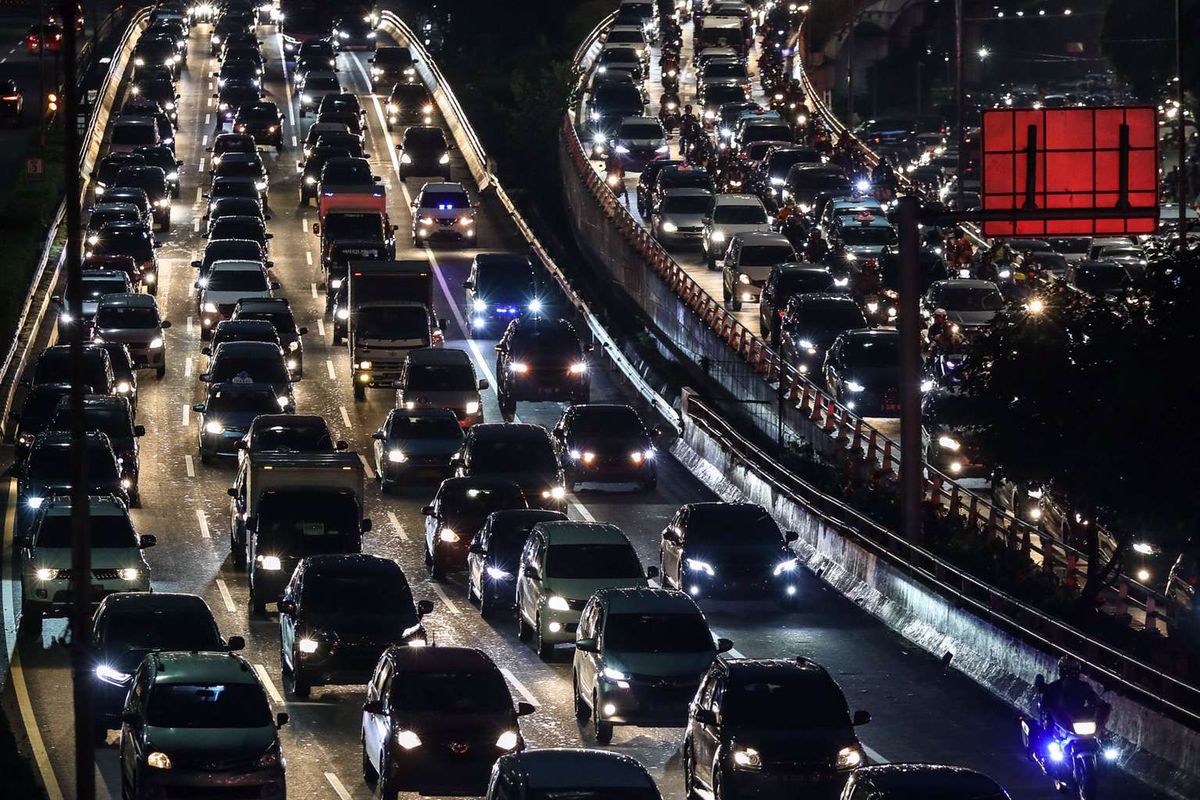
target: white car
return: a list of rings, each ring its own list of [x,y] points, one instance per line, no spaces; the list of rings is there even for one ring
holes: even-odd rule
[[[716,269],[718,260],[724,257],[730,242],[735,234],[770,230],[770,220],[761,199],[752,194],[718,194],[715,199],[711,212],[705,217],[702,244],[709,269]]]
[[[472,204],[469,194],[460,182],[431,182],[423,185],[412,203],[412,239],[415,246],[440,238],[449,238],[465,241],[474,241],[476,233],[476,207]]]
[[[229,318],[239,300],[270,298],[279,287],[279,283],[271,280],[263,263],[252,260],[218,260],[212,264],[206,277],[199,280],[195,285],[198,290],[198,303],[200,310],[202,338],[208,339],[218,322]]]
[[[299,95],[299,113],[302,118],[310,111],[315,112],[319,107],[324,96],[330,94],[342,94],[343,90],[335,73],[331,71],[311,71],[305,76],[302,82],[298,81],[296,90]]]
[[[71,502],[68,496],[52,496],[43,502],[25,535],[20,540],[22,551],[22,624],[33,630],[40,629],[43,616],[60,616],[68,613],[70,606],[72,549],[70,532]],[[91,543],[91,580],[92,602],[98,603],[103,597],[113,593],[150,590],[149,568],[142,551],[156,544],[156,536],[139,535],[134,528],[124,502],[112,497],[91,497],[89,502],[88,527]]]

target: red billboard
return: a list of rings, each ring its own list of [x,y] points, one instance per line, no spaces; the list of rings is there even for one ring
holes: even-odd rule
[[[1084,236],[1104,234],[1125,235],[1153,233],[1158,221],[1158,127],[1154,107],[1128,107],[1029,109],[993,109],[984,111],[982,120],[981,203],[985,236]],[[1012,219],[990,219],[999,212],[1014,211]]]

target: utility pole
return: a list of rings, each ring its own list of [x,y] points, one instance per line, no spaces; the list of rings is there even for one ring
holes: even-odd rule
[[[898,322],[900,345],[900,371],[899,390],[901,430],[900,435],[900,482],[903,535],[907,541],[918,545],[923,539],[922,481],[923,461],[921,454],[921,371],[919,297],[920,290],[919,267],[918,201],[913,196],[899,198],[898,205],[900,257]]]
[[[965,100],[963,68],[964,67],[963,50],[963,0],[955,0],[954,12],[955,16],[955,83],[957,142],[956,187],[956,209],[962,211],[964,203],[965,151],[965,141],[964,112]]]
[[[854,94],[855,48],[855,29],[857,17],[850,22],[847,37],[848,56],[847,85],[847,126],[853,130],[855,121]]]
[[[95,800],[95,775],[93,725],[94,719],[90,630],[91,616],[91,565],[88,484],[86,472],[83,370],[83,325],[70,325],[70,356],[71,504],[70,530],[72,543],[71,574],[72,607],[69,625],[74,707],[76,800]],[[81,265],[81,179],[78,167],[79,161],[77,42],[76,30],[77,10],[76,0],[60,0],[60,16],[63,28],[63,102],[66,248],[67,290],[72,318],[79,321],[82,313]]]
[[[1175,0],[1175,35],[1176,89],[1178,132],[1178,148],[1177,159],[1178,187],[1177,191],[1178,199],[1179,253],[1181,259],[1186,251],[1186,215],[1188,195],[1188,186],[1185,160],[1187,148],[1184,99],[1185,99],[1183,76],[1182,45],[1183,32],[1182,27],[1182,0]]]

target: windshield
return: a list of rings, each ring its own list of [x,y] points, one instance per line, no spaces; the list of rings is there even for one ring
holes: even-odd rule
[[[265,389],[251,392],[222,390],[209,398],[206,404],[206,414],[211,415],[223,412],[244,412],[279,413],[279,404],[275,394],[269,390]]]
[[[530,472],[555,473],[557,469],[557,461],[553,450],[547,437],[541,434],[532,436],[504,436],[482,441],[477,440],[471,450],[470,459],[471,471],[479,473],[510,473],[515,470]]]
[[[70,450],[66,447],[35,447],[30,456],[27,473],[32,480],[59,484],[70,480]],[[118,477],[116,461],[110,449],[96,444],[89,444],[86,448],[86,473],[89,484],[93,486],[103,483],[115,482]]]
[[[394,308],[382,308],[370,307],[359,309],[355,316],[355,325],[359,336],[365,339],[392,339],[419,340],[421,344],[427,346],[430,342],[430,320],[423,306],[402,306]]]
[[[159,324],[158,314],[154,309],[137,307],[104,306],[99,309],[96,316],[96,325],[101,328],[157,328]]]
[[[157,143],[157,128],[153,125],[126,125],[116,124],[112,133],[112,145],[152,145]]]
[[[636,30],[621,30],[610,32],[604,41],[611,43],[632,43],[645,44],[645,39],[644,34]]]
[[[528,293],[532,291],[533,283],[531,267],[527,262],[511,263],[499,262],[480,266],[477,272],[476,283],[476,290],[482,293],[499,292]]]
[[[814,170],[793,171],[791,175],[791,182],[795,190],[811,192],[832,191],[850,191],[850,181],[843,175],[829,172]]]
[[[303,86],[306,92],[315,90],[324,91],[341,92],[340,86],[337,80],[331,77],[321,77],[319,76],[308,79]]]
[[[977,397],[967,394],[943,392],[929,399],[924,409],[925,416],[935,423],[954,427],[980,424],[987,419],[985,405]]]
[[[685,547],[715,548],[783,547],[783,536],[775,520],[761,508],[739,505],[713,505],[694,507],[687,521],[685,537]]]
[[[713,214],[713,221],[722,224],[765,224],[767,220],[764,208],[758,205],[716,205]]]
[[[724,63],[715,61],[711,61],[704,67],[704,78],[747,78],[748,74],[744,65],[740,63]]]
[[[1100,254],[1100,258],[1125,258],[1140,259],[1144,256],[1140,250],[1133,248],[1109,248],[1105,247]]]
[[[239,684],[154,684],[147,705],[146,724],[155,727],[180,728],[248,728],[272,725],[271,713],[262,689],[257,683]]]
[[[819,161],[819,155],[814,152],[785,152],[772,155],[768,160],[768,172],[773,177],[784,177],[793,164],[802,163],[810,163]]]
[[[759,141],[792,141],[791,129],[784,125],[765,125],[757,124],[746,128],[740,138],[743,143]]]
[[[697,613],[609,613],[604,627],[603,648],[614,652],[653,653],[678,652],[711,652],[714,648],[712,637],[704,617]]]
[[[815,728],[850,727],[850,720],[845,701],[833,687],[826,686],[814,687],[812,680],[798,680],[793,677],[782,675],[777,677],[757,681],[731,682],[727,689],[722,708],[731,723],[752,728]]]
[[[891,226],[847,226],[842,229],[842,236],[844,243],[850,246],[869,245],[890,245],[897,242],[897,233]]]
[[[627,123],[622,125],[619,130],[619,137],[625,139],[661,139],[665,136],[663,128],[657,124],[645,123]]]
[[[129,289],[128,281],[114,278],[96,279],[89,279],[85,278],[82,283],[82,299],[87,300],[94,300],[106,294],[128,293]]]
[[[139,540],[127,515],[89,515],[88,524],[91,547],[96,548],[136,548]],[[45,516],[36,536],[36,546],[46,548],[71,548],[70,514],[63,515]]]
[[[545,557],[545,572],[547,576],[563,579],[601,579],[622,578],[641,579],[643,575],[642,567],[632,547],[627,544],[565,544],[550,546]]]
[[[989,287],[941,287],[937,293],[937,305],[949,309],[961,311],[996,311],[1003,307],[1004,303],[1003,297],[997,289]]]
[[[407,371],[406,391],[473,391],[476,387],[476,381],[473,370],[469,364],[458,364],[456,365],[422,365],[411,367]]]
[[[245,291],[264,292],[268,290],[268,283],[265,273],[260,270],[233,270],[217,269],[210,272],[206,289],[213,291]]]
[[[584,413],[579,413],[570,425],[572,435],[585,437],[594,436],[609,438],[639,437],[645,435],[645,430],[636,412],[628,408],[590,408]]]
[[[331,214],[326,216],[323,228],[324,237],[329,241],[351,239],[361,239],[382,240],[382,217],[378,214]]]
[[[256,451],[286,451],[305,452],[329,450],[333,449],[333,443],[325,425],[300,425],[290,424],[268,426],[257,428],[254,437],[254,447]]]
[[[330,614],[400,616],[415,622],[415,608],[410,588],[399,569],[385,573],[356,574],[320,574],[306,577],[303,586],[302,604],[309,610],[321,614]]]
[[[107,646],[131,650],[190,651],[222,650],[223,645],[211,615],[194,610],[183,611],[176,608],[161,610],[115,611],[108,614],[103,640]]]
[[[394,707],[412,713],[461,714],[494,714],[512,711],[512,700],[503,677],[497,669],[475,672],[424,672],[408,671],[404,673],[404,679],[392,681],[391,703]]]
[[[260,548],[268,548],[272,554],[298,556],[313,555],[342,549],[348,541],[359,536],[359,513],[357,504],[352,495],[306,490],[302,492],[266,493],[260,501],[258,509],[259,525],[257,532]]]
[[[1051,239],[1049,243],[1054,250],[1060,253],[1067,254],[1083,254],[1089,251],[1091,240],[1088,238],[1080,238],[1071,237],[1067,238],[1059,238]]]
[[[604,86],[596,89],[593,94],[593,103],[598,106],[603,106],[627,108],[643,108],[642,97],[636,89],[630,86]]]
[[[886,336],[871,336],[851,339],[847,341],[844,352],[845,363],[852,367],[896,367],[899,362],[898,337]]]
[[[775,246],[743,246],[740,257],[740,266],[770,266],[795,260],[795,253],[791,247]]]
[[[105,433],[112,441],[134,438],[133,424],[129,413],[125,410],[108,407],[85,407],[85,430]],[[71,415],[69,409],[65,407],[55,413],[53,426],[55,430],[68,431],[71,427]]]
[[[441,488],[438,494],[438,501],[452,507],[456,514],[482,517],[493,511],[527,507],[519,488],[515,485],[502,487],[477,487],[454,484]]]
[[[237,320],[257,320],[269,322],[278,333],[293,333],[296,329],[294,318],[290,312],[273,312],[246,310],[238,311]]]
[[[288,382],[288,374],[281,355],[277,357],[236,356],[219,353],[214,359],[210,372],[211,380],[215,382],[232,381],[245,371],[255,382],[279,384]]]
[[[445,147],[446,143],[444,135],[440,129],[422,128],[411,128],[405,133],[404,140],[405,145],[411,147],[428,148]]]
[[[435,439],[462,439],[461,429],[456,420],[443,416],[395,416],[391,424],[391,436],[400,439],[428,440]]]
[[[69,360],[66,351],[49,351],[44,353],[36,362],[34,384],[70,383]],[[98,353],[87,353],[84,359],[85,383],[98,392],[108,390],[108,380],[102,356]]]
[[[372,183],[373,179],[369,165],[358,162],[348,163],[327,163],[322,170],[322,180],[331,183],[341,182],[348,183]]]
[[[435,208],[439,210],[465,209],[470,207],[470,201],[464,192],[440,192],[428,191],[421,194],[421,208]]]
[[[605,787],[596,789],[590,788],[527,788],[524,792],[525,800],[660,800],[659,792],[654,787],[632,788],[621,787],[617,788]]]
[[[713,186],[712,178],[708,173],[702,170],[673,170],[664,172],[659,176],[658,185],[663,188],[698,188],[711,190]],[[712,207],[713,198],[706,198],[707,206]]]
[[[706,214],[712,208],[714,200],[709,196],[692,196],[668,196],[664,198],[661,208],[664,214],[676,213],[681,214]]]
[[[1122,267],[1111,268],[1097,267],[1079,267],[1076,271],[1076,278],[1075,282],[1078,287],[1087,291],[1111,291],[1123,288],[1128,281],[1128,275]]]
[[[223,217],[215,222],[210,230],[210,239],[241,239],[259,242],[265,242],[266,231],[260,220],[252,222],[240,220],[235,217]],[[222,188],[222,196],[241,196],[258,197],[253,184],[248,182],[243,183],[227,182]]]
[[[798,307],[799,320],[795,320],[797,327],[806,330],[841,331],[867,327],[867,322],[862,311],[856,303],[848,302],[810,303]]]

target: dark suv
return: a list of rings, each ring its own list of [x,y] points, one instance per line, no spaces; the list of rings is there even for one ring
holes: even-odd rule
[[[650,491],[657,487],[656,454],[651,437],[659,431],[648,429],[634,409],[627,405],[585,404],[569,407],[552,432],[564,473],[566,491],[573,492],[578,482],[599,482],[636,483],[641,490]]]
[[[510,423],[479,423],[469,430],[458,463],[457,475],[464,477],[489,477],[511,480],[519,485],[530,507],[561,511],[565,511],[567,504],[563,474],[548,431],[539,425]]]
[[[451,178],[451,171],[449,151],[452,147],[446,138],[442,129],[435,126],[411,126],[405,130],[401,140],[396,146],[399,162],[398,173],[402,180],[412,176],[440,176],[448,182]]]
[[[592,347],[582,345],[573,325],[565,320],[523,316],[510,323],[502,339],[496,346],[497,356],[496,360],[497,392],[500,409],[506,420],[513,418],[517,401],[568,401],[575,404],[587,403],[591,392],[587,356]]]

